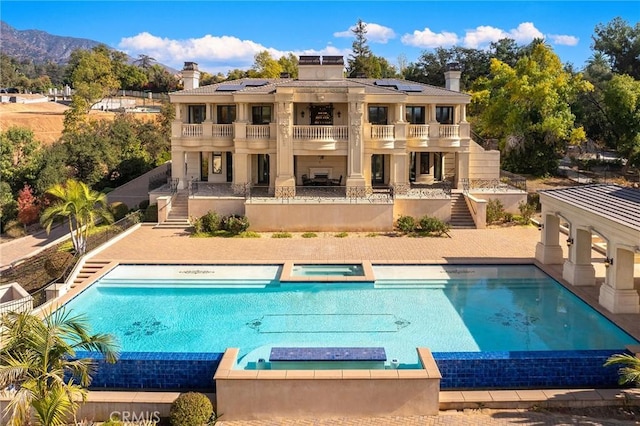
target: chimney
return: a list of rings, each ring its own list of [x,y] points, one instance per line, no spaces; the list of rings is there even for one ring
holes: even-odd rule
[[[461,68],[459,63],[455,62],[446,65],[445,70],[445,88],[449,90],[459,92],[460,90],[460,86]]]
[[[200,71],[198,69],[198,64],[194,62],[185,62],[182,72],[183,84],[185,90],[188,90],[198,88],[199,86]]]

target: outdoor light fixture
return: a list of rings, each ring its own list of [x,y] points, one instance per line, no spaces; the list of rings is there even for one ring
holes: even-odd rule
[[[301,111],[301,117],[304,118],[305,116],[305,112],[303,111]]]
[[[567,246],[569,246],[569,247],[573,245],[574,241],[574,239],[570,237],[566,240]]]
[[[604,259],[604,263],[605,267],[609,267],[609,266],[613,265],[615,259],[607,257]]]
[[[339,110],[337,113],[337,117],[340,118],[341,117],[341,113]]]
[[[543,228],[544,230],[544,223],[539,223],[538,225],[538,229],[540,232]]]

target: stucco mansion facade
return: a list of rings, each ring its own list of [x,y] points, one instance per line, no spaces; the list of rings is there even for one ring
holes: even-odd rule
[[[184,215],[185,205],[189,216],[199,216],[210,210],[223,214],[245,214],[255,230],[389,230],[398,216],[408,214],[417,217],[429,214],[450,222],[452,218],[452,206],[464,192],[464,203],[477,225],[483,227],[482,219],[475,220],[483,200],[474,199],[472,182],[484,182],[503,198],[506,208],[512,210],[523,197],[522,190],[511,201],[499,176],[499,151],[486,151],[472,140],[466,110],[471,97],[459,91],[460,70],[454,65],[447,68],[445,88],[394,79],[345,78],[343,56],[300,56],[298,78],[257,79],[247,78],[200,87],[198,65],[187,61],[183,70],[184,90],[169,94],[176,111],[171,135],[173,195],[158,198],[160,221],[167,220],[178,211]]]

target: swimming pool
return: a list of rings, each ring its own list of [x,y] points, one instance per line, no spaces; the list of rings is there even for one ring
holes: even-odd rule
[[[405,369],[417,364],[416,347],[427,347],[437,353],[460,353],[602,350],[621,350],[638,342],[533,265],[496,266],[474,265],[373,265],[375,281],[370,283],[348,282],[280,283],[281,265],[120,265],[67,304],[74,311],[86,314],[94,331],[115,334],[124,352],[220,353],[228,347],[240,347],[241,369],[260,358],[267,358],[271,346],[384,346],[389,360],[397,358]]]

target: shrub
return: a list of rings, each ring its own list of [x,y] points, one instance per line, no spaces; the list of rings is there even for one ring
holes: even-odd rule
[[[396,225],[397,229],[406,234],[411,233],[415,231],[416,227],[415,219],[413,217],[409,216],[400,216],[397,220]]]
[[[150,205],[146,208],[144,218],[144,222],[158,222],[158,212],[157,205],[155,204],[151,204],[153,205]]]
[[[440,236],[443,234],[447,234],[449,230],[449,225],[440,219],[435,217],[423,216],[419,221],[419,227],[421,231],[426,233],[433,234]]]
[[[379,234],[375,232],[370,232],[366,234],[366,237],[377,237]]]
[[[288,232],[277,232],[272,234],[271,238],[292,238],[292,234],[291,234]]]
[[[334,237],[339,238],[343,238],[348,236],[348,233],[346,232],[342,232],[335,234]]]
[[[199,219],[202,224],[202,232],[212,233],[220,229],[221,221],[221,217],[215,212],[209,211]]]
[[[317,237],[317,234],[313,232],[306,232],[301,235],[302,238],[313,238]]]
[[[240,233],[235,237],[242,238],[261,238],[261,235],[258,233],[254,231],[245,231]]]
[[[140,210],[144,210],[150,205],[149,200],[144,200],[139,203],[138,207]]]
[[[129,210],[128,206],[125,204],[121,202],[114,202],[110,204],[109,209],[112,214],[114,218],[114,221],[117,221],[123,218],[128,214]]]
[[[504,207],[500,200],[496,199],[492,199],[487,203],[486,214],[486,218],[487,224],[497,223],[502,221],[504,217]]]
[[[222,229],[227,231],[234,235],[237,235],[245,231],[249,228],[249,222],[246,216],[240,215],[230,215],[223,218],[221,224]]]
[[[172,404],[170,410],[170,422],[172,426],[201,426],[209,423],[212,418],[215,417],[211,401],[203,394],[195,392],[189,392],[180,395]]]
[[[25,236],[26,234],[24,227],[19,221],[14,219],[7,221],[4,227],[4,231],[7,236],[11,238],[19,238]]]
[[[520,202],[518,205],[519,210],[522,217],[522,219],[523,223],[528,225],[536,211],[536,205],[532,203],[528,203]]]
[[[73,260],[73,256],[70,252],[66,251],[59,251],[52,254],[45,259],[44,266],[45,270],[49,276],[53,278],[57,278],[61,276],[67,267]]]

